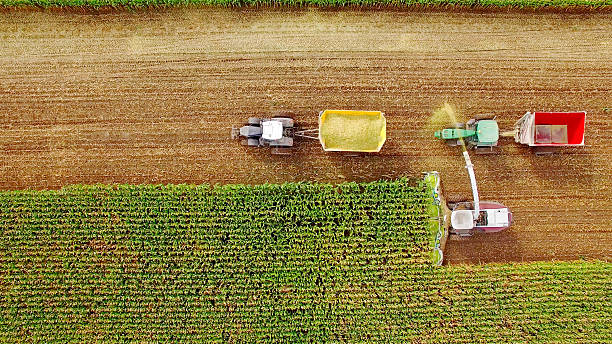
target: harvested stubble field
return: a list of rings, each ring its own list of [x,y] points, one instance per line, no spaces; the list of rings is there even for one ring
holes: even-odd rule
[[[363,184],[349,183],[336,186],[308,183],[254,186],[229,185],[217,187],[130,185],[71,187],[56,191],[22,191],[0,192],[0,243],[3,270],[0,279],[0,341],[63,342],[213,342],[218,343],[287,342],[300,343],[355,342],[405,343],[410,342],[490,342],[502,339],[511,342],[601,342],[609,338],[611,320],[612,264],[603,262],[544,263],[433,268],[430,263],[426,205],[432,200],[423,183],[406,180]]]
[[[315,6],[335,8],[350,7],[364,9],[396,8],[405,9],[418,9],[436,6],[460,10],[468,8],[479,9],[494,9],[498,7],[505,9],[531,9],[561,11],[582,11],[609,10],[612,5],[612,0],[0,0],[0,7],[18,7],[22,6],[51,7],[64,7],[107,8],[111,7],[128,8],[146,8],[154,6],[180,6],[193,5],[197,6],[254,7],[277,7],[281,6],[294,7],[302,7]]]
[[[497,200],[509,206],[515,214],[515,225],[504,233],[448,242],[446,253],[447,262],[566,260],[587,257],[606,259],[612,258],[612,208],[610,197],[612,182],[612,120],[601,108],[610,106],[612,95],[611,14],[436,13],[318,11],[241,11],[198,9],[179,9],[164,11],[97,14],[21,12],[5,13],[0,22],[0,189],[57,188],[74,183],[250,183],[296,181],[367,181],[440,170],[447,193],[469,194],[468,179],[459,153],[434,140],[430,114],[445,101],[452,102],[465,115],[486,112],[496,113],[502,129],[508,128],[527,110],[588,110],[586,148],[565,150],[562,156],[536,158],[528,149],[503,138],[503,155],[473,158],[482,199]],[[249,152],[229,138],[229,128],[252,116],[287,110],[294,111],[299,122],[308,127],[316,127],[318,111],[328,108],[379,110],[386,112],[388,140],[379,155],[355,158],[323,153],[316,141],[300,142],[293,157],[274,157],[264,152]]]

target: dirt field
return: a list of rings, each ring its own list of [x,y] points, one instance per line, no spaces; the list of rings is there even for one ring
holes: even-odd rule
[[[482,199],[501,201],[513,210],[516,224],[504,233],[450,241],[445,254],[449,263],[504,261],[564,260],[585,257],[612,259],[612,113],[601,110],[612,105],[612,14],[576,14],[337,12],[310,10],[294,12],[269,12],[179,9],[165,12],[101,14],[10,13],[0,17],[0,189],[56,188],[73,183],[252,183],[308,180],[332,182],[413,176],[427,170],[440,170],[447,193],[470,194],[469,182],[460,153],[435,140],[429,114],[448,100],[465,116],[493,111],[504,130],[528,110],[588,110],[586,148],[565,150],[563,156],[537,157],[511,139],[502,139],[503,153],[498,156],[473,156]],[[352,158],[322,152],[318,141],[300,141],[294,156],[288,158],[250,151],[229,139],[229,128],[252,115],[265,115],[289,109],[305,127],[316,127],[318,111],[329,108],[379,110],[386,112],[388,140],[379,155]]]

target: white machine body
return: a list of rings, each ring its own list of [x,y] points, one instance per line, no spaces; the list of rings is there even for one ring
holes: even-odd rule
[[[262,123],[262,136],[264,139],[272,141],[281,139],[283,136],[283,126],[282,122],[273,120],[271,121],[266,121]]]

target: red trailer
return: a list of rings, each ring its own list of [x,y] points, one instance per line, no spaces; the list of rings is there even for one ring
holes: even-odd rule
[[[584,146],[584,137],[586,117],[586,112],[528,112],[519,120],[515,123],[515,141],[522,144],[526,144],[531,147],[535,147],[536,154],[545,154],[552,153],[560,147],[567,146]]]

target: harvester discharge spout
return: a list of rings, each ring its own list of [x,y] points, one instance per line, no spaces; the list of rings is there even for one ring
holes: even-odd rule
[[[466,164],[466,168],[468,171],[469,176],[473,195],[474,207],[474,213],[477,218],[480,210],[479,202],[480,204],[479,198],[473,165],[466,149],[465,151],[464,149],[463,154]]]

